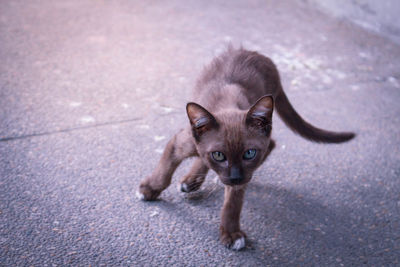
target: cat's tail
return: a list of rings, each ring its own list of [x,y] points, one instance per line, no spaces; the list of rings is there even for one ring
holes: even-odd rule
[[[287,97],[282,89],[281,89],[275,100],[275,107],[278,113],[287,126],[296,133],[305,138],[311,141],[325,143],[339,143],[348,141],[355,137],[355,134],[350,132],[334,132],[321,129],[313,126],[304,120],[296,111],[290,103]]]

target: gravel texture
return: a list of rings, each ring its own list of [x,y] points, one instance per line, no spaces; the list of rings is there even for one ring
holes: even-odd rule
[[[337,266],[400,266],[400,46],[350,23],[324,14],[307,2],[295,1],[87,1],[1,1],[0,15],[0,266]],[[267,161],[257,172],[247,190],[241,222],[248,239],[244,250],[237,252],[226,249],[218,241],[219,214],[223,198],[223,188],[211,172],[200,192],[187,195],[176,190],[177,181],[188,169],[191,160],[184,162],[174,177],[172,186],[163,192],[159,201],[148,203],[136,200],[135,192],[141,179],[150,173],[155,166],[168,139],[178,130],[188,124],[184,108],[198,73],[211,58],[225,49],[228,43],[258,51],[271,57],[277,64],[289,99],[302,116],[315,125],[327,129],[357,132],[356,140],[340,145],[322,145],[309,142],[295,135],[275,116],[273,135],[278,145]]]

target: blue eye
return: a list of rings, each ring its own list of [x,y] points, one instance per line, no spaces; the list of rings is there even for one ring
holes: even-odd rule
[[[248,160],[249,160],[253,159],[256,155],[256,150],[254,149],[250,149],[246,151],[243,155],[243,159]]]
[[[212,154],[212,158],[216,161],[218,162],[222,162],[226,160],[226,159],[225,155],[221,152],[217,151],[210,153]]]

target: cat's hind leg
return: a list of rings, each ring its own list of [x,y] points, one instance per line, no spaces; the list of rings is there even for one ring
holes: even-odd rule
[[[160,193],[170,185],[172,176],[174,172],[179,165],[185,158],[198,155],[191,136],[190,131],[182,130],[171,139],[168,143],[156,168],[153,172],[140,183],[139,190],[137,193],[137,198],[144,200],[155,200],[160,194]]]
[[[180,188],[182,192],[187,192],[185,193],[192,192],[198,190],[204,181],[209,169],[204,163],[202,159],[200,158],[196,158],[193,164],[189,173],[182,178]]]

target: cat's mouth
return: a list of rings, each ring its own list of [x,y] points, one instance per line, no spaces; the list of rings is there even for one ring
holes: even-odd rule
[[[223,184],[230,186],[238,186],[243,185],[248,183],[250,179],[242,178],[244,179],[233,179],[226,177],[219,177],[219,178]]]

